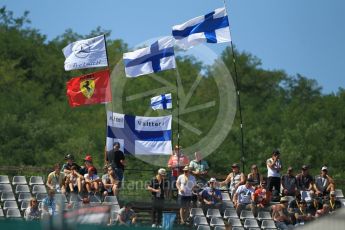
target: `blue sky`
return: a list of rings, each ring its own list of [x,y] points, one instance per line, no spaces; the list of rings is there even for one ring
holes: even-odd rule
[[[345,62],[345,0],[255,0],[226,0],[233,42],[239,50],[251,53],[261,59],[263,68],[271,70],[278,69],[284,70],[290,75],[301,74],[309,78],[316,79],[323,88],[323,93],[336,92],[339,87],[345,88],[345,75],[343,69]],[[224,5],[222,0],[176,0],[172,1],[152,0],[128,0],[124,1],[104,0],[93,1],[77,0],[70,1],[66,0],[53,1],[43,0],[1,0],[0,5],[14,12],[15,16],[20,16],[26,10],[30,11],[30,18],[32,22],[32,27],[39,29],[42,34],[46,34],[49,40],[62,34],[68,27],[81,34],[87,34],[98,26],[112,31],[111,39],[122,38],[131,48],[148,39],[171,34],[171,26],[183,22],[194,17],[205,14]],[[217,53],[224,49],[225,45],[211,45],[210,48]]]

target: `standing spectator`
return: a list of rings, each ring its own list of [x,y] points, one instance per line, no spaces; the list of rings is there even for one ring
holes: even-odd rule
[[[120,189],[121,185],[123,178],[125,167],[125,158],[124,154],[120,149],[120,143],[118,142],[114,142],[113,147],[113,149],[107,152],[106,153],[106,162],[111,165],[117,176],[119,181],[119,187]]]
[[[296,225],[303,225],[306,223],[304,222],[308,222],[314,219],[313,218],[313,217],[310,212],[309,214],[307,211],[307,202],[305,200],[301,200],[299,203],[299,207],[296,211],[295,213]]]
[[[56,208],[55,195],[55,191],[54,189],[50,189],[48,192],[48,196],[42,200],[42,218],[46,218],[46,217],[55,215],[56,213]]]
[[[328,194],[332,191],[335,191],[335,187],[334,180],[328,174],[328,168],[325,166],[324,165],[321,169],[321,173],[320,175],[316,177],[314,187],[315,192],[317,196],[321,196],[330,195]]]
[[[89,196],[92,195],[92,191],[94,191],[95,195],[97,193],[99,193],[99,182],[101,182],[100,178],[99,177],[96,173],[96,171],[94,167],[90,167],[88,170],[88,173],[84,175],[86,189],[88,193]]]
[[[271,193],[272,191],[272,198],[275,199],[278,197],[279,197],[280,189],[280,183],[281,185],[280,178],[280,171],[282,167],[282,164],[280,160],[280,153],[278,150],[274,150],[271,158],[267,159],[266,163],[267,167],[267,172],[268,170],[267,177],[267,188]]]
[[[50,173],[49,173],[46,184],[49,189],[53,189],[57,192],[60,193],[65,193],[64,175],[65,174],[60,172],[60,166],[57,162],[54,166],[54,171]]]
[[[252,185],[253,181],[250,179],[248,179],[244,185],[241,185],[239,186],[234,194],[233,201],[236,208],[237,215],[240,216],[242,210],[245,209],[251,209],[254,216],[256,213],[256,208],[254,204],[253,206],[254,198],[254,188]]]
[[[79,173],[77,168],[74,164],[70,169],[70,173],[67,175],[66,176],[66,186],[68,186],[71,193],[72,192],[76,192],[81,193],[82,191],[82,180],[85,178],[80,174]]]
[[[282,176],[281,181],[282,189],[282,196],[294,196],[296,195],[298,191],[297,190],[297,183],[296,178],[293,174],[293,168],[290,166],[288,169],[286,174]]]
[[[158,174],[153,178],[147,188],[151,193],[152,195],[152,227],[156,227],[161,228],[162,226],[162,213],[164,205],[164,200],[166,196],[167,198],[168,192],[168,181],[165,179],[166,175],[166,170],[162,168],[158,170]]]
[[[64,159],[67,161],[65,162],[67,163],[63,164],[61,172],[62,171],[65,175],[66,177],[71,171],[72,166],[74,166],[78,169],[76,170],[79,171],[81,167],[77,164],[74,161],[74,156],[71,154],[67,154]]]
[[[313,186],[314,182],[313,178],[309,173],[309,168],[307,165],[303,165],[302,168],[302,172],[296,176],[297,186],[297,187],[301,194],[301,199],[304,200],[308,201],[311,200],[311,197],[313,193]]]
[[[263,209],[267,208],[270,202],[271,197],[270,196],[270,192],[266,190],[266,182],[262,180],[262,184],[255,190],[254,195],[254,205],[256,205],[255,212],[254,216],[256,217],[259,211],[263,210]]]
[[[280,202],[281,203],[273,206],[272,207],[272,218],[275,222],[277,228],[280,229],[284,230],[287,229],[293,229],[294,226],[293,226],[291,218],[287,209],[288,205],[288,199],[285,197],[281,197]]]
[[[207,162],[206,161],[202,159],[202,156],[200,152],[195,152],[195,159],[190,162],[189,166],[191,169],[192,174],[194,175],[198,183],[206,184],[207,182],[207,175],[209,167]]]
[[[105,166],[106,172],[102,177],[102,181],[104,190],[103,194],[104,196],[111,195],[117,196],[119,191],[119,181],[115,172],[112,166],[110,165]]]
[[[334,191],[330,192],[329,199],[324,202],[329,205],[330,212],[332,212],[336,210],[337,209],[341,208],[341,204],[342,205],[340,201],[336,199],[335,194],[335,193]]]
[[[240,185],[243,185],[245,182],[245,175],[241,172],[240,171],[239,164],[235,163],[232,166],[232,172],[228,174],[227,178],[223,181],[218,183],[221,187],[230,183],[229,190],[232,199],[234,195],[234,194]]]
[[[192,191],[196,185],[196,181],[194,176],[190,175],[190,171],[189,166],[185,166],[183,169],[184,174],[178,177],[176,182],[176,186],[178,190],[180,209],[180,223],[184,225],[189,214],[192,198]]]
[[[118,213],[118,218],[117,218],[119,225],[127,226],[131,226],[136,224],[136,220],[137,216],[135,212],[132,209],[132,204],[130,203],[126,203],[123,208],[120,209]]]
[[[30,200],[29,207],[25,210],[24,215],[25,220],[39,220],[41,217],[41,213],[38,207],[38,202],[36,198],[32,197]]]
[[[211,178],[208,183],[208,187],[204,188],[201,192],[201,197],[203,205],[204,210],[206,210],[209,208],[214,208],[219,209],[222,203],[222,198],[221,191],[215,187],[217,182],[215,178]]]
[[[178,177],[183,170],[184,167],[189,165],[189,161],[188,157],[183,154],[182,155],[181,148],[183,147],[179,146],[175,146],[173,154],[170,157],[168,161],[168,167],[171,171],[171,176],[170,181],[171,185],[171,189],[174,189],[176,184],[176,181]]]
[[[249,179],[253,180],[253,186],[257,188],[258,186],[259,188],[259,184],[260,186],[263,180],[262,175],[260,175],[259,171],[258,173],[258,169],[257,164],[256,166],[255,164],[251,166],[251,173],[248,174],[247,179]]]

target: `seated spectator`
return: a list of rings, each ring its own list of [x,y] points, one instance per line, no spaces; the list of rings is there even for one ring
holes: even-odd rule
[[[207,182],[207,176],[209,167],[207,162],[206,161],[202,159],[202,156],[200,152],[195,152],[195,159],[190,162],[189,167],[191,168],[191,172],[197,180],[197,183],[201,183],[205,185]]]
[[[216,188],[216,180],[215,178],[211,178],[208,183],[208,187],[204,188],[200,193],[201,198],[204,209],[205,210],[207,210],[209,208],[215,208],[219,209],[221,207],[222,201],[222,197],[221,192],[220,190]]]
[[[48,192],[48,196],[42,200],[42,218],[44,218],[48,216],[52,216],[56,214],[56,209],[55,194],[55,190],[51,189]]]
[[[294,228],[291,218],[287,209],[288,205],[288,199],[285,197],[281,197],[280,202],[280,204],[274,205],[272,207],[272,218],[275,222],[277,228],[280,229],[290,229]]]
[[[82,191],[82,181],[84,178],[80,173],[79,175],[78,170],[76,166],[74,165],[70,168],[70,172],[66,177],[66,184],[71,192],[76,192],[81,193]]]
[[[256,208],[254,204],[253,206],[254,196],[254,188],[252,185],[253,181],[250,179],[248,179],[244,185],[240,185],[237,189],[235,193],[234,192],[233,202],[237,213],[239,217],[241,212],[244,209],[248,209],[252,210],[252,211],[255,216],[256,210]]]
[[[254,205],[256,206],[254,216],[256,217],[259,211],[260,211],[268,207],[270,202],[271,197],[270,196],[271,193],[270,192],[266,190],[266,182],[262,180],[262,184],[255,190],[254,195]]]
[[[321,196],[328,196],[330,192],[335,190],[335,186],[334,181],[328,174],[328,168],[325,166],[324,165],[321,169],[321,174],[316,177],[315,181],[314,188],[316,195]]]
[[[310,200],[311,200],[312,193],[314,193],[313,188],[314,181],[312,176],[309,173],[309,168],[307,165],[303,165],[302,168],[302,172],[296,176],[297,187],[300,192],[302,196],[302,199],[307,201]]]
[[[245,181],[245,175],[241,172],[240,171],[239,165],[236,163],[235,162],[232,166],[232,172],[228,174],[227,178],[223,181],[218,183],[221,187],[230,183],[229,190],[229,192],[231,196],[232,199],[234,195],[234,194],[240,185],[244,185]]]
[[[305,200],[301,200],[300,202],[299,200],[299,207],[295,212],[296,225],[303,225],[307,222],[311,221],[315,218],[311,215],[312,214],[307,212],[307,202]]]
[[[317,210],[315,216],[317,218],[318,218],[322,216],[328,215],[330,212],[329,205],[327,204],[323,204],[322,209]]]
[[[65,174],[66,177],[71,171],[72,166],[74,166],[78,169],[76,170],[79,171],[81,167],[77,164],[74,161],[74,156],[71,154],[67,154],[65,157],[66,162],[67,163],[63,164],[61,171]]]
[[[262,175],[258,172],[258,168],[255,164],[251,166],[251,173],[248,174],[247,179],[249,179],[253,180],[253,186],[256,188],[258,188],[261,184],[263,180],[263,179]]]
[[[54,171],[50,173],[49,173],[46,184],[49,189],[53,189],[57,192],[60,193],[65,193],[64,175],[65,174],[60,172],[60,166],[58,163],[54,165]]]
[[[325,200],[324,203],[329,205],[330,212],[334,212],[337,209],[341,208],[341,203],[340,201],[336,199],[335,194],[335,193],[333,190],[331,193],[330,191],[329,199]]]
[[[29,205],[29,207],[25,210],[24,215],[25,220],[39,220],[41,217],[41,212],[38,207],[38,203],[37,199],[33,197],[34,198],[31,198]]]
[[[95,171],[95,174],[97,174],[97,169],[93,166],[92,157],[89,155],[87,155],[84,160],[84,166],[81,167],[79,171],[80,174],[83,175],[87,174],[88,173],[88,169],[91,167],[94,167]]]
[[[118,224],[120,225],[129,226],[134,225],[136,224],[136,220],[137,216],[133,210],[130,208],[132,208],[132,204],[130,203],[126,203],[124,207],[119,210],[118,215]]]
[[[307,202],[307,213],[309,213],[313,216],[315,216],[315,213],[318,211],[316,210],[322,209],[323,201],[322,202],[322,197],[317,196],[314,194],[313,193],[311,201]]]
[[[96,173],[96,169],[93,167],[89,167],[88,169],[88,173],[84,175],[85,182],[85,186],[88,193],[90,195],[91,195],[93,191],[95,194],[98,193],[99,193],[99,182],[101,182],[101,180],[99,177]]]
[[[281,181],[282,189],[282,196],[294,196],[298,193],[297,188],[297,182],[296,178],[293,173],[293,169],[291,166],[289,166],[286,174],[282,176]]]
[[[303,199],[301,199],[301,195],[302,194],[298,193],[295,198],[296,199],[291,200],[288,205],[288,209],[290,213],[295,213],[295,212],[299,207],[299,205],[298,205],[301,200]]]
[[[115,172],[111,165],[107,165],[106,168],[107,172],[102,177],[102,181],[104,190],[103,194],[104,196],[111,195],[117,196],[118,195],[119,187],[119,181]]]

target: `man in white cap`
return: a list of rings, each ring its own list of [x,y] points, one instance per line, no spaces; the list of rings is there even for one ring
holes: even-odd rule
[[[292,229],[294,228],[292,220],[290,215],[288,211],[288,201],[287,197],[281,197],[280,200],[280,204],[274,205],[272,207],[272,218],[275,222],[276,225],[278,229]]]
[[[329,194],[330,192],[335,190],[334,180],[328,174],[328,170],[327,166],[323,166],[321,169],[321,171],[320,175],[317,176],[315,180],[314,188],[316,195],[320,196],[324,196]]]
[[[164,200],[166,196],[167,198],[168,192],[168,180],[165,179],[167,174],[165,169],[161,168],[160,170],[159,168],[157,175],[153,178],[152,179],[150,183],[147,187],[147,189],[151,192],[152,196],[152,227],[161,227],[162,217],[162,212],[164,205]]]
[[[189,166],[185,166],[183,169],[183,174],[178,177],[176,182],[176,186],[178,190],[178,200],[181,208],[180,209],[180,223],[183,225],[186,221],[189,214],[192,198],[193,193],[193,189],[196,185],[196,180],[194,176],[190,174],[190,170]]]
[[[217,182],[215,178],[211,178],[208,182],[208,187],[204,188],[200,194],[201,196],[204,209],[205,210],[207,210],[209,208],[220,208],[220,207],[222,203],[222,197],[221,192],[220,190],[216,188],[216,182]]]

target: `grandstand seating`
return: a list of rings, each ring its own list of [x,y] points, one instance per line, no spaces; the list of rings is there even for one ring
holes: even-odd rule
[[[106,196],[104,199],[103,203],[108,204],[118,204],[118,201],[116,196]]]
[[[204,213],[202,209],[200,208],[191,208],[190,213],[190,217],[192,217],[192,218],[196,216],[204,216]]]
[[[260,221],[267,220],[271,220],[272,218],[270,212],[264,211],[260,211],[258,214],[257,220],[258,219]]]
[[[0,219],[3,219],[5,217],[4,214],[3,210],[0,208]]]
[[[27,185],[27,182],[25,176],[14,176],[12,179],[12,185]]]
[[[214,217],[212,217],[210,221],[210,225],[211,227],[220,226],[225,226],[224,222],[222,218]]]
[[[18,209],[18,206],[16,201],[5,201],[3,205],[3,208],[4,210],[16,208]]]
[[[245,219],[244,222],[243,226],[245,226],[243,227],[247,229],[252,228],[259,228],[259,226],[256,219]]]
[[[206,225],[199,225],[197,228],[197,230],[211,230],[210,226]]]
[[[37,193],[36,196],[37,201],[40,202],[41,201],[49,195],[46,193]]]
[[[10,208],[12,209],[7,209],[6,214],[6,218],[22,218],[20,211],[18,208]]]
[[[40,176],[31,176],[29,181],[29,185],[31,186],[36,185],[44,185],[43,178]]]
[[[253,211],[243,210],[242,210],[240,215],[240,219],[242,220],[247,219],[253,219],[255,218],[252,212]]]
[[[264,230],[269,229],[276,229],[276,226],[274,221],[272,220],[263,220],[261,225],[261,229],[266,229]]]
[[[18,198],[18,202],[21,202],[25,200],[30,200],[32,196],[31,193],[19,193]]]
[[[90,200],[90,204],[93,206],[98,205],[102,202],[101,201],[97,196],[93,195],[89,197]]]
[[[47,189],[46,189],[45,185],[39,185],[35,184],[34,186],[33,184],[32,193],[32,194],[43,193],[47,193]]]
[[[231,201],[231,199],[229,193],[223,193],[225,192],[221,193],[222,197],[222,200],[225,201]]]
[[[244,230],[244,227],[233,227],[232,230]]]
[[[233,218],[239,218],[235,209],[230,208],[226,208],[228,209],[225,209],[224,214],[224,219]]]
[[[206,217],[212,219],[210,218],[216,217],[222,218],[220,217],[222,217],[220,213],[219,209],[208,209],[207,212]]]
[[[229,217],[228,222],[232,227],[241,227],[243,226],[240,219],[238,218],[230,218]]]
[[[9,184],[10,182],[9,177],[6,175],[0,175],[0,184]]]
[[[0,193],[5,192],[12,192],[12,188],[10,184],[0,184]]]
[[[77,203],[81,201],[83,199],[78,195],[76,194],[72,194],[70,197],[70,198],[69,202],[72,203]]]
[[[234,208],[234,205],[232,201],[224,200],[222,203],[222,204],[225,209],[228,208]]]
[[[202,216],[195,216],[193,222],[193,224],[195,227],[201,225],[207,225],[208,227],[208,223],[206,217]]]
[[[24,211],[29,207],[30,203],[30,201],[26,200],[24,200],[21,204],[20,210],[23,211]]]
[[[335,189],[335,194],[337,198],[344,198],[343,191],[340,189]]]
[[[58,193],[56,194],[55,195],[55,199],[57,202],[61,201],[65,203],[69,202],[68,201],[66,196],[67,195]]]
[[[215,225],[214,230],[225,230],[226,229],[225,226],[216,226]]]
[[[26,184],[18,184],[17,186],[16,184],[15,192],[16,194],[21,193],[30,193],[30,189],[28,185]]]

